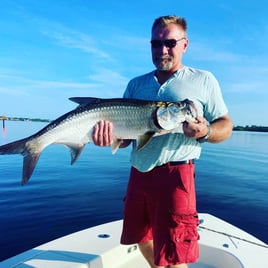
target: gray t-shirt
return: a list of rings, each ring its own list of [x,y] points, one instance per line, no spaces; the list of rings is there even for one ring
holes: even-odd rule
[[[149,73],[132,79],[129,83],[124,94],[124,98],[138,99],[160,101],[181,101],[187,98],[195,103],[199,116],[203,116],[210,122],[228,113],[228,111],[223,99],[220,87],[217,80],[210,72],[185,66],[178,71],[162,85],[159,84],[155,75],[155,71]],[[148,171],[152,169],[156,166],[162,165],[170,161],[179,161],[199,158],[201,153],[201,145],[194,139],[187,138],[184,134],[178,133],[171,133],[154,137],[151,140],[146,146],[139,150],[135,150],[135,144],[131,154],[131,164],[136,168],[142,172]]]

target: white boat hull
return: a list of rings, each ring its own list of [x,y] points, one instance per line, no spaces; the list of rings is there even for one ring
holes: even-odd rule
[[[137,245],[124,246],[119,243],[122,225],[122,220],[119,220],[80,231],[60,238],[44,244],[13,257],[0,263],[0,268],[9,268],[13,267],[20,268],[32,267],[41,268],[81,268],[85,267],[98,268],[150,268],[139,252]],[[189,265],[190,268],[264,268],[268,267],[268,245],[259,240],[253,236],[230,224],[211,215],[199,213],[201,221],[199,230],[200,236],[200,257],[198,263]]]

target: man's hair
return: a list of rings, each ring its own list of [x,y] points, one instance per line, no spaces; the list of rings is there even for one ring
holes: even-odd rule
[[[159,26],[164,27],[168,26],[170,24],[175,24],[179,26],[186,32],[187,28],[187,23],[185,19],[183,17],[179,17],[174,15],[169,15],[167,16],[162,16],[156,19],[155,20],[152,27],[152,31],[154,31],[155,28]]]

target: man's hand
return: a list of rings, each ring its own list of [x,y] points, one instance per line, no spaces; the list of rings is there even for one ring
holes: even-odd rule
[[[206,136],[208,132],[208,128],[206,119],[202,117],[197,117],[197,122],[186,122],[186,120],[183,124],[183,130],[186,137],[197,139]]]
[[[107,121],[99,121],[95,126],[93,130],[92,137],[94,144],[100,146],[111,146],[113,142],[113,125],[111,122]]]
[[[114,141],[113,130],[113,125],[111,122],[104,120],[100,121],[99,121],[95,126],[93,130],[92,137],[92,139],[95,145],[100,146],[110,146],[112,145]],[[133,140],[117,140],[118,143],[119,141],[119,146],[120,148],[124,148],[128,146],[131,142]]]
[[[217,143],[223,141],[227,139],[231,136],[232,132],[233,126],[232,122],[228,114],[225,115],[211,122],[210,123],[210,133],[208,141],[213,143]],[[184,122],[183,125],[183,129],[185,136],[189,137],[190,138],[199,139],[206,136],[208,134],[209,128],[208,128],[206,119],[202,117],[197,117],[197,122]]]

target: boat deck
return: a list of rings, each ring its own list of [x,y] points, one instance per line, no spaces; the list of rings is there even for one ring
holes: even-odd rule
[[[137,245],[120,245],[119,241],[122,225],[122,220],[119,220],[87,229],[65,236],[42,245],[6,260],[0,263],[0,268],[49,268],[138,268],[150,268],[141,255]],[[200,238],[200,258],[198,263],[189,265],[190,268],[239,268],[268,267],[268,246],[264,243],[253,236],[228,223],[208,214],[200,214],[201,223],[199,228]]]

